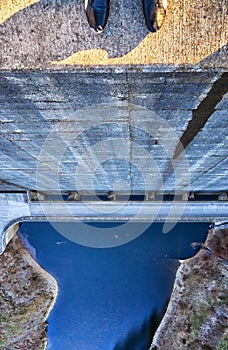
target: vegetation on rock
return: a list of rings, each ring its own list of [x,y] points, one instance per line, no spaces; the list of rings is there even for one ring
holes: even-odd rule
[[[46,320],[55,302],[57,291],[57,285],[54,279],[36,263],[22,246],[17,236],[15,236],[8,245],[3,255],[0,256],[1,265],[0,268],[0,331],[1,335],[0,340],[0,350],[14,350],[18,349],[29,350],[33,349],[38,350],[45,349],[46,345]]]
[[[206,241],[197,255],[190,259],[183,261],[177,273],[174,288],[167,311],[154,337],[152,344],[151,349],[172,350],[220,350],[228,348],[228,332],[227,328],[228,318],[228,309],[227,305],[228,285],[227,281],[228,275],[227,253],[228,233],[227,228],[215,228],[210,230]]]

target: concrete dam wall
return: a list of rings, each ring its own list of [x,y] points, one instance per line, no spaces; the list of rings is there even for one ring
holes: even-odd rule
[[[71,71],[47,71],[1,72],[0,129],[0,165],[0,190],[10,189],[13,184],[15,188],[48,191],[69,190],[88,191],[107,191],[112,190],[129,192],[140,191],[225,191],[227,187],[227,128],[228,122],[227,113],[228,99],[227,88],[228,82],[227,74],[222,71],[195,71],[190,69],[183,71],[170,71],[148,69],[140,71],[125,70],[119,73],[101,70],[87,72]]]
[[[0,156],[0,190],[23,189],[47,191],[68,190],[89,191],[107,191],[111,190],[131,192],[156,191],[224,191],[227,187],[227,47],[227,0],[194,1],[169,0],[163,27],[157,33],[149,33],[143,15],[142,2],[137,0],[111,0],[108,23],[102,35],[95,35],[89,28],[84,10],[84,1],[55,0],[2,2],[0,17],[1,58],[0,63]]]

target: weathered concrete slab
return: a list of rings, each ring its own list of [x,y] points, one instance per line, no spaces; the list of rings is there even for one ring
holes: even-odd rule
[[[34,72],[1,72],[0,77],[0,125],[0,179],[9,185],[16,185],[23,188],[51,191],[62,190],[89,190],[98,191],[119,190],[124,187],[130,191],[185,191],[189,190],[200,191],[218,191],[227,189],[227,129],[228,123],[226,103],[227,99],[227,75],[221,72],[205,71],[179,71],[173,72],[151,70],[145,73],[139,72],[108,73],[101,71],[91,73],[38,71]],[[174,159],[179,141],[184,135],[185,151],[180,158]],[[199,107],[206,103],[210,114],[202,117]],[[206,119],[199,125],[202,118]]]
[[[1,47],[2,55],[0,69],[36,69],[64,67],[98,65],[112,66],[119,65],[139,65],[146,64],[195,65],[219,67],[227,67],[227,51],[225,47],[228,35],[227,0],[185,0],[169,0],[166,19],[162,27],[156,34],[148,32],[143,15],[142,1],[136,0],[112,0],[107,27],[102,35],[97,35],[91,31],[88,25],[84,11],[84,0],[27,0],[1,1],[1,9],[0,20],[2,24],[0,29]]]

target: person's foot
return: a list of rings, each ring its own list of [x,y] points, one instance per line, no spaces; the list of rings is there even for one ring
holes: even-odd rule
[[[90,27],[96,31],[98,33],[102,33],[106,25],[109,13],[109,6],[110,0],[85,0],[85,10],[88,22]]]
[[[154,32],[158,31],[161,27],[164,21],[166,14],[167,0],[142,0],[145,19],[149,31]]]

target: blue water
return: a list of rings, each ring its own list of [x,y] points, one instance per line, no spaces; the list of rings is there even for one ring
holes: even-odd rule
[[[208,223],[177,224],[172,231],[167,234],[162,233],[162,224],[152,224],[141,236],[127,244],[118,247],[102,249],[84,247],[70,241],[62,236],[48,223],[23,223],[20,227],[21,236],[27,237],[29,244],[36,249],[31,252],[36,254],[36,261],[56,278],[59,289],[57,301],[48,320],[48,350],[148,350],[153,334],[164,312],[172,291],[176,270],[179,264],[178,259],[185,259],[197,253],[191,247],[192,241],[203,242],[207,236]],[[64,227],[72,231],[78,229],[76,224],[66,223]],[[100,228],[105,229],[105,224]]]

